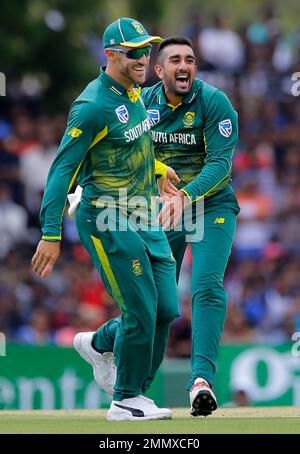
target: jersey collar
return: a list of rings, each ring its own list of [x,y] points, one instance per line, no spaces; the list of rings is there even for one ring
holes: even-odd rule
[[[106,66],[104,66],[100,68],[100,79],[109,90],[110,90],[118,96],[127,95],[132,102],[136,102],[138,100],[141,90],[141,89],[138,84],[135,84],[133,89],[127,89],[121,85],[105,73]]]
[[[193,82],[190,92],[186,95],[182,102],[176,107],[178,107],[183,104],[187,104],[191,103],[195,99],[199,92],[200,86],[200,80],[196,78]],[[157,101],[159,105],[163,105],[164,104],[168,105],[172,107],[170,103],[168,101],[165,96],[164,90],[162,82],[161,81],[161,86],[159,91],[158,92],[157,97]]]

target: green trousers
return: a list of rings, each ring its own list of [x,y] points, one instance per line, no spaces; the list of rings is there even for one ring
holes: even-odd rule
[[[191,236],[192,269],[191,290],[192,304],[191,308],[192,338],[191,365],[192,369],[191,378],[187,386],[188,391],[197,377],[205,378],[212,386],[215,376],[217,355],[226,314],[227,295],[223,285],[223,280],[231,250],[236,228],[236,221],[239,208],[231,186],[212,197],[205,200],[203,214],[197,212],[196,204],[193,213],[193,224],[198,216],[199,223],[197,237],[201,238],[193,242],[193,236]],[[188,243],[185,238],[187,233],[184,228],[182,231],[174,231],[166,232],[168,240],[177,263],[177,281],[179,276],[182,261]]]
[[[236,228],[236,220],[239,209],[235,196],[230,186],[211,197],[205,200],[203,213],[199,215],[196,204],[193,208],[193,224],[198,219],[200,227],[198,233],[201,237],[196,241],[190,241],[193,262],[192,269],[192,346],[191,358],[192,374],[187,387],[188,391],[197,377],[202,377],[213,385],[216,369],[216,363],[219,345],[226,314],[227,296],[223,286],[223,279],[230,254]],[[177,263],[177,280],[179,275],[181,265],[188,242],[187,237],[188,233],[184,227],[181,231],[170,231],[166,233],[174,257]],[[112,351],[113,341],[119,321],[116,320],[100,327],[95,336],[96,345],[102,346],[104,350]]]
[[[127,231],[120,231],[120,225],[128,222],[126,218],[122,217],[122,221],[118,218],[116,224],[116,230],[99,231],[97,217],[103,209],[88,206],[83,200],[76,214],[76,219],[80,240],[89,253],[95,266],[100,273],[107,290],[118,304],[122,312],[121,316],[106,323],[94,336],[94,344],[97,349],[110,351],[114,351],[117,371],[114,400],[120,400],[143,394],[150,385],[162,361],[168,338],[170,324],[178,315],[178,300],[176,280],[176,263],[172,255],[169,244],[163,231],[134,231],[127,226]]]

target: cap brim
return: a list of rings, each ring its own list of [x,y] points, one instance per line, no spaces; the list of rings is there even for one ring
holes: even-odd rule
[[[160,37],[158,36],[144,36],[146,35],[136,38],[129,42],[125,42],[119,43],[126,47],[140,47],[148,43],[153,42],[161,42],[164,40]]]

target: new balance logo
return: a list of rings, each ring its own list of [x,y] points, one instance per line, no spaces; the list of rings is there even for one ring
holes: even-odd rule
[[[225,222],[225,218],[217,217],[214,222],[214,224],[223,224]]]
[[[79,137],[82,133],[83,131],[77,128],[74,127],[70,129],[67,133],[67,135],[69,135],[73,137],[74,138],[75,138]]]
[[[118,404],[115,403],[115,407],[116,406],[120,408],[124,409],[131,412],[132,414],[132,416],[139,417],[144,417],[144,412],[141,410],[130,407],[125,406]]]

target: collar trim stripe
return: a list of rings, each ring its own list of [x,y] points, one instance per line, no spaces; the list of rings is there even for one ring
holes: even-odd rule
[[[114,92],[119,95],[122,95],[122,93],[113,86],[111,86],[110,89]]]
[[[195,94],[194,92],[192,98],[187,102],[191,103],[193,101],[196,96],[196,92]]]

